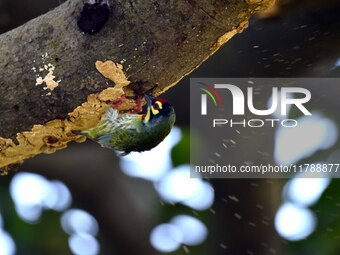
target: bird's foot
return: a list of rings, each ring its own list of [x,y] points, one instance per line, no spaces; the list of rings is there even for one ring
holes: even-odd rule
[[[116,100],[112,102],[110,102],[112,107],[113,108],[117,109],[123,102],[127,100],[125,96],[126,95],[122,95],[121,97]]]
[[[137,96],[136,103],[136,107],[130,111],[130,113],[135,114],[142,112],[142,106],[143,108],[142,99],[144,97],[140,96]],[[122,104],[126,101],[128,100],[125,95],[122,95],[121,97],[114,101],[110,103],[112,107],[112,108],[116,109]]]
[[[123,152],[119,152],[117,155],[117,156],[122,157],[126,156],[130,154],[130,152],[124,151]]]
[[[132,110],[131,111],[132,114],[136,114],[142,112],[142,106],[143,108],[142,101],[142,96],[139,96],[138,94],[136,101],[136,107]]]

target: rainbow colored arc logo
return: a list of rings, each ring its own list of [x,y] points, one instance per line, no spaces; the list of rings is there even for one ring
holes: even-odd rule
[[[207,94],[211,98],[215,105],[216,107],[219,104],[220,107],[223,107],[223,102],[221,97],[219,93],[211,86],[201,82],[198,82],[198,84],[202,85],[206,88],[200,88],[200,90],[201,90]]]

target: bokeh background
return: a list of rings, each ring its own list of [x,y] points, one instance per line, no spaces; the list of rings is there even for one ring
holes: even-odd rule
[[[275,9],[252,18],[249,28],[235,37],[200,67],[164,95],[174,106],[177,111],[176,127],[165,141],[150,152],[118,158],[113,151],[107,150],[90,141],[83,144],[70,144],[69,148],[50,155],[42,155],[26,161],[17,172],[0,178],[0,255],[22,254],[26,255],[61,254],[94,255],[99,254],[122,255],[184,254],[205,255],[240,254],[257,255],[275,254],[282,255],[340,255],[340,183],[338,179],[325,178],[321,179],[295,178],[285,180],[189,179],[189,77],[338,77],[340,73],[340,2],[332,0],[281,0]],[[301,135],[301,140],[295,141],[294,152],[291,157],[292,162],[323,162],[340,160],[340,145],[338,137],[338,129],[340,124],[339,109],[333,109],[329,116],[320,116],[308,125],[315,130],[314,142],[305,146],[310,139]],[[53,8],[63,2],[54,0],[0,0],[0,33],[4,33]],[[286,138],[273,130],[267,141],[253,141],[246,152],[256,157],[268,156],[277,161],[285,152],[280,150],[280,145]],[[269,155],[255,154],[258,143],[267,143]],[[314,106],[316,111],[320,107],[331,107],[339,98],[335,94],[325,105]],[[265,101],[267,95],[259,93]],[[320,94],[326,88],[320,87]],[[241,161],[244,155],[238,155]]]

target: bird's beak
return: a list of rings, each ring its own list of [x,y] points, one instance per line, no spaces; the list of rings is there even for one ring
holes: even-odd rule
[[[147,105],[151,107],[152,105],[152,103],[154,99],[155,98],[149,95],[145,94],[144,96],[147,103]]]

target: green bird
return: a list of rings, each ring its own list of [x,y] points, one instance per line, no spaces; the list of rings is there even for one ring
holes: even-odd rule
[[[173,107],[164,99],[158,98],[154,98],[148,95],[144,95],[147,103],[147,114],[140,114],[126,113],[120,114],[118,110],[110,106],[110,108],[95,127],[81,132],[84,135],[97,142],[103,147],[112,149],[123,152],[119,156],[126,155],[133,151],[140,152],[150,150],[163,141],[170,132],[175,122],[175,112]]]

